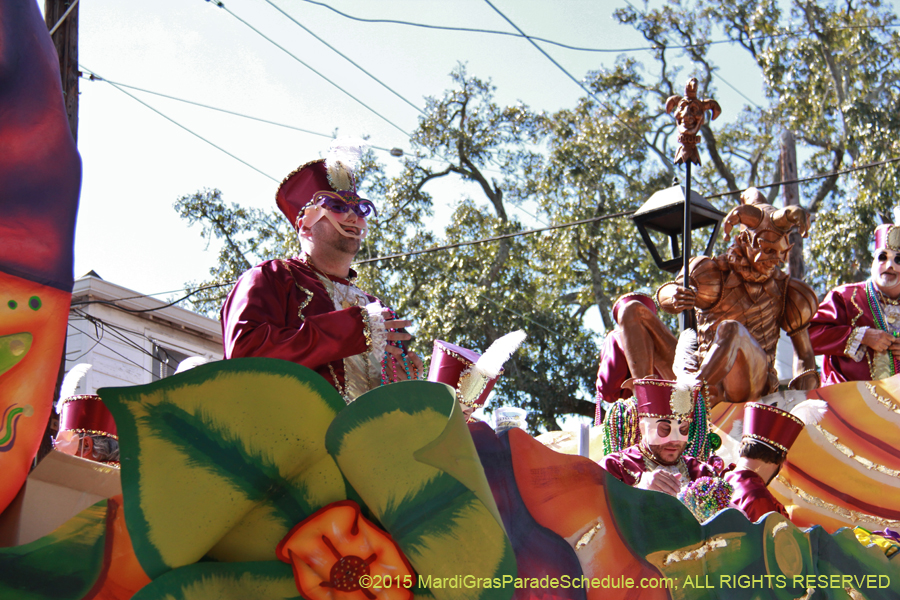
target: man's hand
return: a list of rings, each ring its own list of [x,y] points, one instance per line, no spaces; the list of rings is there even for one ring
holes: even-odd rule
[[[672,305],[676,312],[680,312],[694,308],[696,301],[696,292],[692,288],[676,285],[675,290],[672,296]]]
[[[863,337],[861,343],[877,352],[882,352],[889,349],[893,351],[900,351],[900,340],[889,333],[872,328],[868,328]]]
[[[388,359],[390,363],[388,370],[389,375],[396,381],[404,381],[408,379],[406,371],[407,366],[409,370],[409,379],[415,380],[421,378],[423,367],[423,362],[420,357],[410,350],[407,354],[407,362],[405,366],[401,355],[388,349],[400,350],[397,348],[389,345],[385,347],[388,352]]]
[[[402,342],[412,340],[411,334],[400,330],[406,327],[411,326],[412,322],[408,320],[391,319],[390,311],[386,311],[382,312],[385,319],[384,326],[387,331],[386,336],[388,341],[395,341]],[[403,351],[400,347],[389,344],[386,347],[386,351],[397,356],[399,356]]]
[[[663,470],[658,470],[646,475],[642,476],[642,488],[663,492],[673,496],[677,495],[680,490],[680,484],[681,474],[673,474]]]
[[[400,380],[407,379],[401,355],[406,352],[408,365],[411,377],[415,379],[421,378],[424,362],[415,352],[404,350],[405,344],[398,346],[388,343],[384,349],[395,363],[396,371]],[[393,316],[389,310],[384,310],[382,314],[385,319],[384,325],[387,331],[386,335],[388,342],[405,342],[412,339],[412,335],[401,330],[412,325],[410,320],[395,319],[391,318]]]

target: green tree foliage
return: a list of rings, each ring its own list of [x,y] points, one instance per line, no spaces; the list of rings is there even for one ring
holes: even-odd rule
[[[710,194],[730,193],[716,201],[724,211],[734,205],[739,191],[750,186],[766,186],[781,180],[780,141],[784,131],[795,132],[802,175],[830,173],[836,169],[899,156],[897,37],[894,15],[876,0],[851,3],[764,0],[753,5],[716,0],[672,0],[659,7],[625,8],[614,13],[620,24],[639,30],[653,49],[644,55],[625,56],[585,77],[591,92],[571,107],[547,115],[520,104],[501,106],[495,101],[493,85],[458,68],[451,74],[452,88],[429,100],[398,176],[389,176],[371,153],[366,155],[361,186],[380,208],[357,264],[362,288],[379,295],[416,324],[417,351],[428,356],[434,338],[482,351],[501,335],[521,327],[530,337],[509,364],[497,387],[499,402],[531,409],[531,425],[555,429],[562,414],[591,415],[598,345],[584,325],[584,316],[597,309],[606,328],[612,328],[611,305],[620,294],[636,290],[652,292],[671,276],[653,266],[631,222],[622,216],[547,232],[392,259],[369,259],[512,233],[540,223],[555,224],[632,211],[683,173],[670,162],[676,148],[674,119],[663,110],[667,97],[682,93],[688,77],[698,77],[701,97],[717,97],[716,41],[726,40],[747,52],[759,69],[766,90],[763,105],[722,106],[731,120],[702,127],[704,164],[694,170],[694,189]],[[821,294],[836,283],[861,279],[871,259],[868,246],[873,226],[890,219],[898,170],[892,165],[844,176],[823,178],[801,185],[801,201],[816,217],[806,251],[811,281]],[[179,200],[176,207],[184,218],[203,226],[202,235],[223,245],[209,284],[230,282],[252,264],[297,251],[294,235],[280,213],[226,206],[218,191],[205,190]],[[194,297],[195,309],[216,312],[228,288],[213,288]],[[466,196],[450,207],[438,181],[455,180]],[[768,198],[777,204],[779,188],[771,185]]]

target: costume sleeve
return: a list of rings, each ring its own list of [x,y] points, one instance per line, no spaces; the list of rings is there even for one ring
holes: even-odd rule
[[[788,518],[790,518],[783,505],[772,497],[770,493],[766,490],[766,494],[752,494],[742,499],[738,506],[747,516],[751,522],[756,522],[769,512],[777,512]]]
[[[747,476],[747,472],[730,472],[724,477],[734,488],[732,499],[733,504],[743,512],[751,522],[756,522],[766,514],[770,512],[777,512],[788,518],[789,517],[783,505],[772,496],[762,479],[755,475]]]
[[[622,395],[622,384],[631,376],[624,351],[621,344],[621,330],[614,330],[606,338],[601,352],[596,384],[597,401],[604,400],[610,403],[617,401]]]
[[[617,452],[613,452],[605,456],[599,461],[599,465],[612,476],[629,485],[634,486],[640,479],[640,473],[631,471],[625,467],[621,453]]]
[[[853,306],[848,307],[839,289],[830,291],[825,298],[810,322],[809,335],[816,355],[847,356],[857,361],[862,358],[865,349],[859,347],[866,328],[853,326],[853,316],[860,314],[862,310]],[[866,300],[864,292],[857,286],[851,293],[855,295],[859,306],[863,306]]]
[[[356,306],[341,310],[304,316],[299,328],[289,325],[288,318],[292,311],[300,311],[300,306],[290,307],[292,279],[283,280],[270,269],[261,266],[251,269],[242,276],[229,296],[222,310],[223,338],[226,358],[265,357],[289,360],[313,369],[330,362],[363,353],[368,349],[367,337],[368,319],[362,308]]]

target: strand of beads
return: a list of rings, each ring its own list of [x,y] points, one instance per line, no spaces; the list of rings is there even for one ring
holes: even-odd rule
[[[684,453],[705,462],[713,452],[721,445],[721,441],[717,435],[709,431],[708,410],[708,385],[704,382],[701,388],[697,390],[697,399],[695,403],[694,418],[690,425],[688,437],[688,445]],[[718,446],[714,443],[718,441]]]
[[[385,352],[382,360],[381,377],[381,381],[382,385],[402,380],[398,377],[397,366],[397,360],[391,353]],[[403,347],[400,341],[394,340],[388,340],[387,344],[401,349],[400,357],[402,361],[407,380],[413,380],[410,368],[407,351]],[[390,320],[396,320],[397,316],[393,309],[387,308],[390,316]],[[388,364],[390,364],[390,370],[393,378],[388,376]],[[388,332],[397,332],[392,327]]]
[[[881,295],[877,291],[871,280],[866,283],[866,295],[871,310],[875,318],[876,325],[880,330],[891,333],[885,318],[877,295]],[[895,375],[898,370],[898,359],[892,351],[888,350],[891,357],[890,364],[891,376]],[[897,337],[896,333],[891,334]]]

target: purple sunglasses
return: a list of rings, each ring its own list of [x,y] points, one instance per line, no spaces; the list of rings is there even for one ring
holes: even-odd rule
[[[327,191],[320,191],[315,194],[312,199],[309,205],[320,205],[335,213],[343,214],[351,210],[360,218],[367,218],[371,215],[377,216],[377,211],[374,205],[370,200],[359,198],[354,192],[348,191],[331,192]]]

